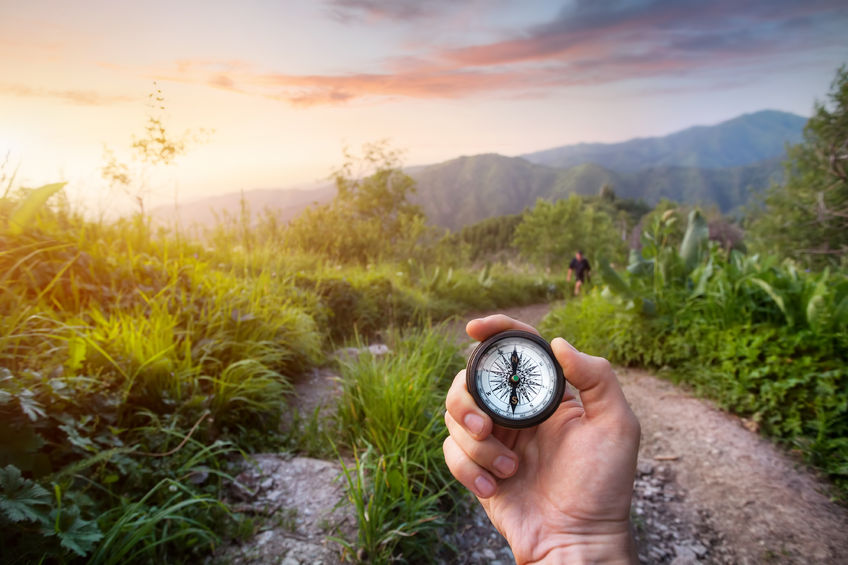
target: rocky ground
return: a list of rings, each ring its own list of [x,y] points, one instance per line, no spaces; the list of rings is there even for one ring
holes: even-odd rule
[[[848,509],[829,500],[829,484],[800,463],[798,459],[751,431],[740,418],[725,414],[703,399],[698,399],[673,384],[641,371],[618,369],[618,375],[626,395],[642,425],[642,438],[631,512],[640,562],[653,564],[730,563],[848,563]],[[333,536],[353,539],[356,525],[350,507],[335,505],[343,498],[344,484],[338,463],[276,454],[258,455],[254,464],[247,466],[231,496],[237,509],[254,511],[264,524],[249,542],[221,549],[215,561],[233,563],[331,564],[343,561],[339,544],[327,539]],[[440,560],[445,563],[514,564],[511,551],[477,504],[469,504],[464,525],[444,531],[444,541],[461,549],[459,556]],[[334,374],[325,370],[313,373],[300,388],[302,406],[312,407],[327,403],[338,388]],[[548,310],[548,304],[505,311],[511,316],[536,325]],[[462,340],[464,321],[455,321],[446,330]]]

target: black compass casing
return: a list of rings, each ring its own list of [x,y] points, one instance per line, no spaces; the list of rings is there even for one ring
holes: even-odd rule
[[[466,369],[466,387],[480,409],[490,416],[495,424],[503,427],[517,429],[527,428],[540,424],[553,414],[561,402],[565,389],[565,380],[561,368],[554,355],[549,343],[536,334],[521,330],[506,330],[490,337],[477,346],[469,358]],[[540,385],[541,394],[537,393],[536,400],[544,397],[541,401],[542,406],[535,406],[531,415],[510,415],[508,410],[499,409],[486,399],[492,395],[485,397],[478,384],[483,375],[478,377],[478,371],[489,371],[489,379],[501,380],[493,374],[490,367],[481,367],[480,364],[492,359],[492,350],[505,343],[509,343],[508,348],[516,348],[524,343],[525,349],[533,352],[534,357],[540,357],[539,370],[544,373],[544,385]]]

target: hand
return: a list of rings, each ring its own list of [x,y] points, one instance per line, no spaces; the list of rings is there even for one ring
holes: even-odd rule
[[[453,476],[477,496],[492,522],[509,543],[518,564],[544,562],[578,561],[635,562],[635,550],[629,528],[629,513],[640,433],[639,422],[629,407],[608,361],[579,352],[561,338],[555,338],[551,346],[568,382],[580,391],[580,400],[567,391],[558,409],[548,420],[533,428],[513,430],[494,425],[489,417],[478,408],[466,387],[465,370],[458,373],[447,395],[445,420],[450,433],[443,446],[446,462]],[[538,333],[532,327],[502,315],[469,321],[466,329],[469,336],[480,341],[498,332],[510,329],[521,329]]]

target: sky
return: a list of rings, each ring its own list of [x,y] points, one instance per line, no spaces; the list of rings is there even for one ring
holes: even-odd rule
[[[90,211],[123,211],[132,206],[131,195],[142,192],[149,207],[242,190],[298,186],[323,181],[342,164],[346,146],[355,153],[365,144],[382,140],[401,151],[406,165],[435,163],[460,156],[494,152],[510,156],[578,142],[612,142],[667,134],[690,126],[712,124],[766,108],[810,116],[815,102],[824,100],[837,67],[848,62],[848,3],[843,0],[622,0],[602,1],[482,0],[148,1],[143,2],[0,0],[0,180],[16,173],[14,184],[29,187],[65,180],[71,200]],[[131,148],[134,139],[143,138],[149,116],[161,119],[171,139],[185,140],[185,151],[166,167],[141,163]],[[132,181],[127,195],[108,186],[101,173],[109,152],[128,166]],[[150,94],[159,89],[163,101],[151,105]]]

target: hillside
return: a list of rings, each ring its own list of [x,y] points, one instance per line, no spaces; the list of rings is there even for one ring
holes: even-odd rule
[[[411,173],[418,186],[415,202],[421,205],[432,223],[454,229],[494,216],[521,211],[540,197],[550,197],[552,187],[556,185],[561,172],[551,168],[533,164],[521,158],[505,157],[494,153],[460,158],[422,168]]]
[[[729,213],[747,203],[751,194],[768,186],[772,180],[779,180],[782,169],[780,156],[747,166],[714,169],[687,167],[655,167],[627,173],[619,173],[591,163],[579,165],[563,170],[533,164],[523,159],[491,155],[482,155],[461,158],[422,169],[412,175],[418,182],[418,192],[414,200],[421,205],[431,222],[454,230],[489,217],[517,213],[533,205],[538,198],[556,200],[572,194],[593,195],[605,184],[611,185],[619,197],[643,200],[651,206],[663,198],[689,204],[716,205],[723,213]]]
[[[152,214],[157,220],[168,225],[179,219],[180,224],[186,226],[194,225],[211,226],[226,215],[237,215],[241,208],[242,198],[246,202],[251,213],[255,215],[267,210],[273,211],[280,221],[287,222],[295,217],[311,204],[327,202],[335,195],[336,189],[328,182],[323,184],[300,188],[280,189],[260,189],[241,192],[234,192],[200,199],[181,205],[176,209],[172,206],[165,206],[153,209]]]
[[[747,203],[751,193],[761,190],[779,178],[786,144],[800,141],[805,119],[797,115],[769,110],[746,115],[712,126],[697,126],[663,137],[643,138],[610,144],[582,144],[560,147],[516,157],[488,154],[461,157],[433,165],[412,167],[406,170],[417,182],[416,203],[420,204],[432,223],[454,230],[490,217],[520,212],[540,198],[559,199],[574,193],[583,195],[596,194],[603,184],[610,184],[620,197],[640,199],[651,205],[663,198],[691,204],[715,205],[723,212],[730,213]],[[295,189],[245,191],[243,196],[255,214],[265,209],[273,210],[281,221],[288,221],[314,202],[328,202],[336,191],[329,182]],[[200,200],[181,206],[177,213],[171,206],[154,210],[154,216],[170,223],[178,214],[182,225],[213,224],[222,210],[233,213],[239,210],[242,193],[231,193]]]
[[[559,147],[522,155],[527,161],[558,168],[566,168],[590,162],[618,172],[631,172],[643,169],[659,167],[672,167],[726,168],[751,164],[783,154],[787,143],[794,144],[800,141],[806,118],[794,114],[770,110],[765,110],[756,113],[746,114],[713,126],[696,126],[663,137],[639,138],[619,143],[584,143]]]

